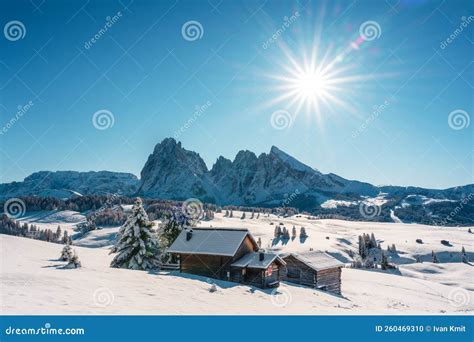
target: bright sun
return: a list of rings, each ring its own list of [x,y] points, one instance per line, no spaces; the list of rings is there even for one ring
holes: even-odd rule
[[[347,96],[352,90],[351,83],[358,82],[367,79],[363,76],[354,74],[353,66],[343,62],[347,53],[343,52],[332,56],[329,50],[322,56],[317,56],[315,47],[309,54],[304,51],[300,51],[298,55],[288,49],[282,49],[286,56],[286,61],[279,61],[280,71],[277,75],[269,76],[277,82],[273,88],[280,94],[268,103],[270,106],[281,105],[285,105],[285,110],[289,110],[297,116],[302,110],[310,117],[315,117],[319,120],[323,114],[329,111],[337,112],[336,107],[341,107],[346,111],[354,111],[345,101]]]
[[[326,81],[320,74],[313,72],[308,73],[304,74],[299,77],[295,80],[295,85],[302,96],[307,100],[314,97],[319,97],[323,96],[325,91]]]

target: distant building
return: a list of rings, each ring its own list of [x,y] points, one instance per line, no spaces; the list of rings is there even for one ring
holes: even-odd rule
[[[339,294],[341,293],[341,269],[344,265],[341,262],[324,252],[310,251],[310,252],[298,254],[294,253],[282,255],[282,259],[286,262],[286,271],[283,276],[282,279],[286,281],[299,284],[304,285],[334,293]]]

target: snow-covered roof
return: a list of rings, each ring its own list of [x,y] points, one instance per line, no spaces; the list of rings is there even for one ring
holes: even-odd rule
[[[257,268],[266,269],[272,264],[274,260],[280,261],[282,265],[286,264],[277,254],[271,253],[264,253],[264,260],[260,261],[259,252],[254,252],[245,255],[241,258],[232,264],[230,265],[233,267],[238,267],[245,268],[243,267],[252,268]]]
[[[284,259],[290,255],[294,257],[300,261],[304,263],[309,267],[317,271],[322,270],[339,267],[342,267],[344,264],[335,258],[324,252],[316,251],[311,251],[309,252],[298,253],[293,253],[282,255],[280,256]]]
[[[183,230],[167,251],[171,253],[198,254],[228,256],[234,256],[247,234],[257,248],[257,244],[252,236],[247,229],[221,228],[193,228],[192,237],[188,241],[186,238],[187,231]]]

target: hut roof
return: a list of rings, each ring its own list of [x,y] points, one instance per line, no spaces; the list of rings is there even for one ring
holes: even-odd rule
[[[252,252],[254,253],[249,253],[245,255],[241,258],[232,264],[230,265],[233,267],[238,267],[243,268],[245,267],[250,268],[265,269],[269,267],[276,259],[283,265],[287,264],[277,254],[273,253],[264,253],[264,260],[260,261],[260,252]]]
[[[294,257],[298,260],[304,263],[309,267],[317,271],[322,270],[333,268],[342,267],[344,264],[335,258],[324,252],[316,251],[309,251],[311,252],[306,252],[298,254],[297,253],[293,253],[282,255],[283,260],[290,255]]]
[[[167,251],[171,253],[198,254],[228,256],[234,256],[241,244],[247,236],[249,236],[256,249],[258,247],[257,243],[247,229],[221,228],[193,228],[191,239],[187,240],[187,230],[183,230]]]

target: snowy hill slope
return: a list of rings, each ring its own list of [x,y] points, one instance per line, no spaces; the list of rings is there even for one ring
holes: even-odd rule
[[[81,269],[71,270],[61,269],[64,263],[56,260],[61,250],[61,245],[11,236],[0,235],[1,256],[0,291],[1,314],[155,314],[159,315],[176,314],[217,314],[221,315],[238,314],[268,314],[272,315],[313,314],[473,314],[473,292],[428,281],[370,271],[342,269],[342,290],[344,297],[340,297],[316,290],[284,283],[275,293],[228,282],[210,280],[196,276],[146,272],[109,268],[111,257],[107,249],[75,247],[83,264]],[[210,282],[215,282],[218,288],[216,293],[209,292]]]

